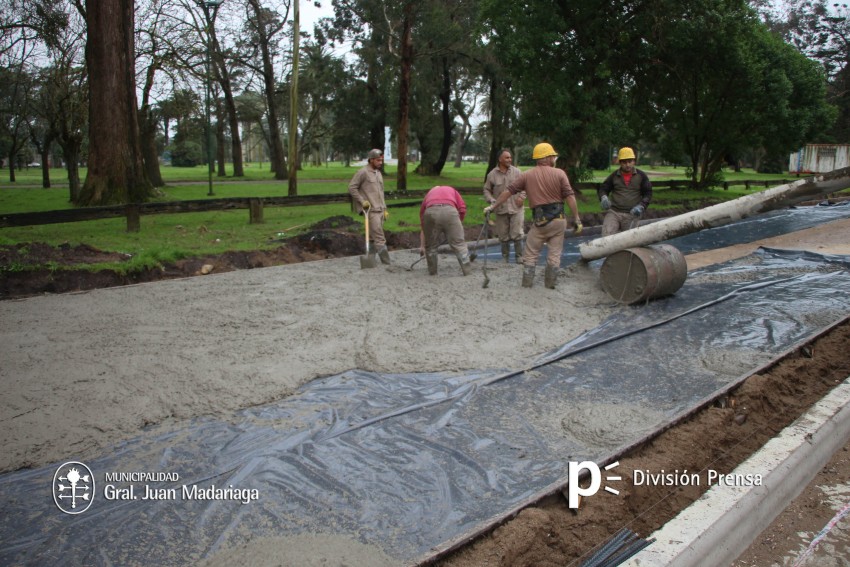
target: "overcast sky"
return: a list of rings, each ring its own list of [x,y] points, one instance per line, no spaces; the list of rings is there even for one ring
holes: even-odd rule
[[[314,2],[310,0],[300,0],[300,25],[306,30],[311,30],[316,22],[322,17],[333,17],[333,9],[330,0],[323,0],[321,9],[314,6]]]

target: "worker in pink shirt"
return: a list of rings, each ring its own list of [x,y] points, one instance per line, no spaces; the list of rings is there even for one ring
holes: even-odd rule
[[[456,255],[464,276],[469,275],[471,271],[469,256],[462,222],[466,213],[466,205],[461,196],[455,189],[449,186],[436,186],[429,190],[422,202],[420,209],[421,230],[420,235],[420,253],[425,254],[429,275],[437,275],[437,251],[442,235],[446,237],[448,243]]]

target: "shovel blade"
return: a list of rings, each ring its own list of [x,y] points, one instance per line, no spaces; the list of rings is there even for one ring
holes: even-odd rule
[[[360,265],[361,269],[377,268],[377,259],[376,255],[372,254],[365,255],[360,255]]]

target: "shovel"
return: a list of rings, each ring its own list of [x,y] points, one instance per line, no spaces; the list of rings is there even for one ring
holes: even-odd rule
[[[365,227],[365,239],[366,255],[360,255],[360,263],[361,269],[373,268],[377,267],[376,257],[370,249],[369,236],[369,213],[371,206],[364,209]]]
[[[478,255],[477,251],[479,243],[483,234],[485,234],[489,221],[489,212],[485,216],[485,220],[481,230],[473,248],[476,250],[469,254],[469,262],[474,262]],[[485,236],[485,248],[487,239]]]

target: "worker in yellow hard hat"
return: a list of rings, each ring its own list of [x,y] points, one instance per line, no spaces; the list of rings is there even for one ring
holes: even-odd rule
[[[598,194],[602,210],[607,211],[603,220],[601,236],[607,236],[630,229],[637,224],[650,204],[652,196],[652,189],[650,181],[646,173],[635,167],[636,157],[633,149],[629,147],[622,147],[618,153],[619,168],[605,179],[598,190]]]
[[[523,268],[522,287],[532,287],[535,273],[536,264],[544,243],[548,249],[544,284],[547,288],[554,289],[560,265],[567,222],[564,209],[564,203],[568,204],[574,220],[574,234],[581,234],[582,226],[574,192],[567,175],[564,171],[555,167],[557,154],[551,144],[543,142],[536,145],[531,156],[536,162],[536,166],[522,174],[509,185],[507,191],[503,191],[493,204],[484,209],[487,215],[513,196],[525,191],[533,212],[533,223],[526,237],[526,243],[522,258]]]

